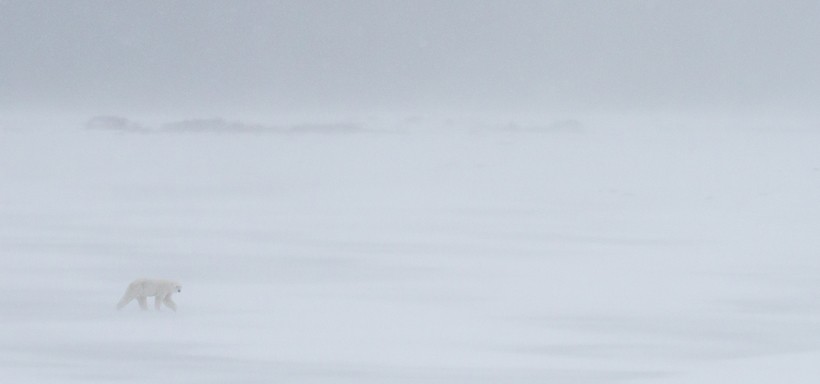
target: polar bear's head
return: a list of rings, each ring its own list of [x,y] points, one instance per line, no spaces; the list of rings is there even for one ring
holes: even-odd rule
[[[174,287],[174,289],[177,291],[175,292],[181,293],[181,290],[182,286],[178,283],[176,283]]]

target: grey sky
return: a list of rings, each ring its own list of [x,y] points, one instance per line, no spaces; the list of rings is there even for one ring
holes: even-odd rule
[[[4,108],[39,107],[142,110],[199,109],[208,111],[318,109],[416,109],[431,108],[517,110],[564,108],[666,109],[708,107],[713,108],[810,106],[820,100],[820,22],[820,1],[636,1],[538,1],[414,0],[306,1],[174,1],[0,0],[0,102]]]

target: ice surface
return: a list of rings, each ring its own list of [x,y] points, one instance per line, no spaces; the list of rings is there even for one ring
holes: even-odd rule
[[[415,124],[347,130],[331,135],[313,133],[351,124],[286,124],[324,129],[228,133],[232,123],[221,122],[217,134],[195,128],[182,132],[88,129],[69,124],[22,130],[8,122],[0,132],[0,314],[0,381],[12,383],[176,382],[181,383],[415,383],[808,382],[817,380],[820,343],[820,267],[816,229],[820,220],[820,134],[809,130],[711,124],[661,127],[646,122],[613,126],[573,119],[539,124],[441,124],[424,130]],[[129,281],[140,276],[179,279],[185,288],[176,297],[178,312],[141,312],[134,303],[118,313],[114,307]],[[144,127],[125,120],[97,121],[122,127]]]

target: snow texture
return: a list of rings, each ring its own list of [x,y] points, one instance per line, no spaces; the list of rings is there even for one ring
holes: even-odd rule
[[[820,216],[820,134],[808,127],[783,123],[773,128],[721,121],[675,124],[584,119],[506,123],[403,120],[396,124],[347,123],[244,124],[223,119],[197,119],[151,125],[117,117],[94,118],[87,125],[58,122],[32,128],[6,121],[0,131],[0,354],[0,381],[10,383],[416,383],[729,383],[814,382],[820,373],[820,288],[817,232]],[[178,313],[113,308],[128,283],[140,275],[182,280],[186,288],[175,296]]]

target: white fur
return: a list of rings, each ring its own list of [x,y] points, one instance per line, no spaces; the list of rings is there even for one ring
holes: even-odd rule
[[[171,296],[176,292],[181,292],[181,285],[174,281],[159,279],[147,279],[143,278],[132,281],[128,287],[124,295],[117,305],[118,310],[122,308],[136,298],[140,306],[144,310],[148,310],[147,303],[147,297],[151,296],[155,296],[155,309],[160,310],[162,303],[174,311],[176,311],[176,304],[172,301]]]

